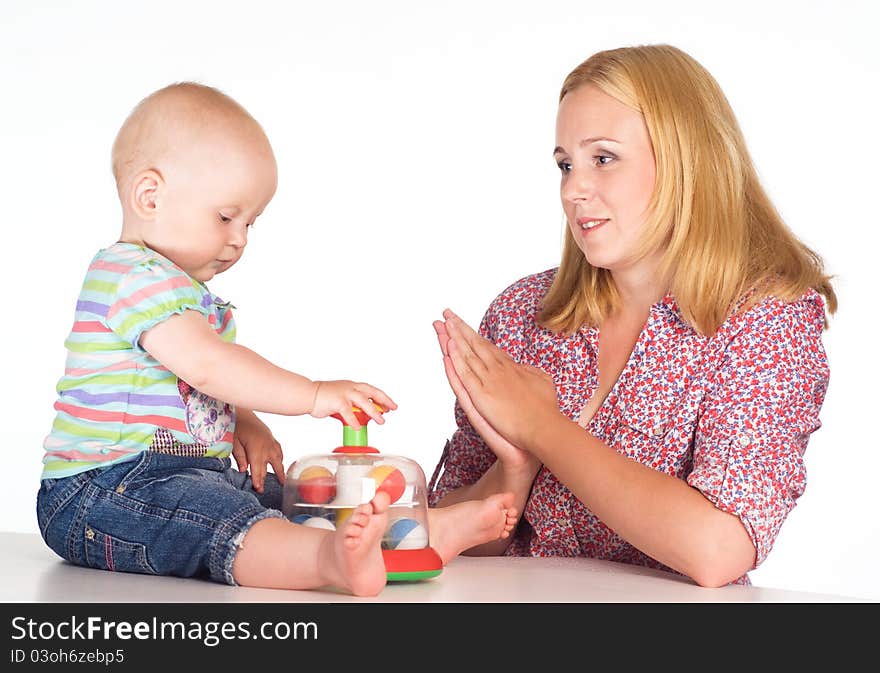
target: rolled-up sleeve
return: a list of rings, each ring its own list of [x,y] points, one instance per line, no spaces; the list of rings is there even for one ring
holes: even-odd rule
[[[756,549],[756,566],[766,558],[774,543],[782,524],[806,488],[806,470],[803,457],[810,434],[820,427],[819,414],[829,382],[829,370],[821,338],[824,322],[824,308],[820,297],[814,294],[797,302],[767,302],[743,315],[743,319],[733,324],[734,332],[721,338],[729,339],[711,387],[703,400],[694,443],[694,463],[686,481],[721,510],[737,516],[743,523]]]

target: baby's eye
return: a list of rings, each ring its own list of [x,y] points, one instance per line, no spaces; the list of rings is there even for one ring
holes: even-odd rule
[[[221,222],[226,223],[230,222],[232,218],[226,216],[221,213],[219,213],[219,218]]]

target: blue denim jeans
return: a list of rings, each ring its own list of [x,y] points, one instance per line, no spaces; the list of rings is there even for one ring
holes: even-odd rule
[[[37,497],[37,514],[40,531],[47,545],[63,558],[74,564],[115,571],[203,578],[235,585],[232,570],[235,555],[247,530],[256,522],[267,517],[284,518],[280,510],[282,490],[274,474],[267,474],[263,495],[254,492],[249,475],[231,468],[229,459],[184,457],[144,451],[135,459],[105,468],[98,468],[66,478],[43,480]]]

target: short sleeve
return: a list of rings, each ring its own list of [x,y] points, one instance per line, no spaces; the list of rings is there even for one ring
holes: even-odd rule
[[[749,311],[738,322],[721,359],[721,364],[713,379],[714,385],[704,398],[695,436],[693,469],[686,480],[718,508],[736,516],[742,521],[756,549],[756,567],[767,557],[784,521],[806,488],[806,471],[803,457],[810,434],[820,427],[819,413],[827,390],[829,371],[821,337],[824,321],[824,308],[820,297],[814,293],[803,300],[789,303],[768,300]]]
[[[143,333],[173,315],[180,314],[187,310],[194,310],[208,317],[209,313],[210,297],[182,270],[156,259],[151,259],[134,266],[119,281],[114,299],[107,311],[107,326],[137,350],[143,350],[138,342]]]

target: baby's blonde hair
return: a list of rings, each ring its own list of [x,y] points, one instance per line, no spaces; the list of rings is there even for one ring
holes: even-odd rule
[[[235,100],[216,88],[190,81],[171,84],[152,93],[138,103],[123,123],[114,141],[111,156],[111,167],[121,198],[130,178],[140,170],[154,167],[157,158],[167,151],[177,149],[184,143],[182,134],[197,129],[228,122],[246,126],[265,136],[263,130],[253,117]]]
[[[702,334],[713,334],[746,292],[753,291],[741,306],[743,310],[770,294],[786,301],[796,300],[811,286],[824,296],[829,314],[837,309],[837,299],[819,256],[805,245],[788,229],[760,184],[733,111],[716,81],[697,61],[679,49],[665,44],[607,50],[593,55],[567,75],[558,98],[582,86],[593,85],[644,116],[656,162],[656,181],[648,212],[640,255],[663,250],[658,274],[666,278],[684,319]],[[621,301],[609,270],[590,266],[567,226],[561,263],[538,316],[539,324],[556,332],[571,333],[584,324],[596,325],[619,307]]]

